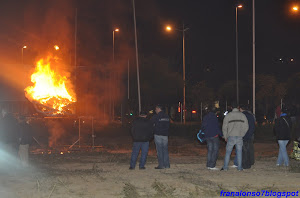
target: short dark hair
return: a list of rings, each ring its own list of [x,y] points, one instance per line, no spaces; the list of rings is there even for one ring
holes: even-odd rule
[[[160,104],[158,104],[157,103],[156,108],[158,108],[162,110],[164,110],[164,106]]]
[[[245,111],[249,110],[249,106],[244,104],[242,104],[238,106],[243,110],[247,110]]]
[[[234,101],[231,105],[232,108],[238,108],[238,104],[235,102]]]

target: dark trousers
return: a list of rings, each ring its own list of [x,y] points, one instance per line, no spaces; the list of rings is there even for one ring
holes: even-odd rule
[[[255,161],[254,150],[254,142],[253,144],[254,140],[254,134],[251,138],[250,142],[249,143],[249,147],[250,157],[250,161],[251,165],[254,165]]]
[[[141,155],[139,167],[141,168],[145,166],[147,158],[149,147],[149,142],[134,142],[133,145],[131,159],[130,163],[130,167],[135,168],[137,159],[140,151],[141,149]]]
[[[219,147],[219,137],[211,137],[206,139],[207,145],[207,151],[208,149],[207,156],[207,164],[206,166],[210,168],[214,168],[216,166],[216,162],[218,157]]]
[[[251,167],[251,157],[250,148],[251,140],[243,140],[242,155],[242,165],[243,169],[250,169]],[[237,155],[234,160],[234,164],[237,165]]]

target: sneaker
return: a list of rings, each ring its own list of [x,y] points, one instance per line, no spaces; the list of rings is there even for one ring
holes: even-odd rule
[[[220,172],[221,171],[227,171],[228,169],[221,168]]]
[[[155,169],[165,169],[162,167],[155,167]]]
[[[136,168],[132,167],[129,167],[129,170],[134,170]]]
[[[277,167],[281,166],[279,165],[281,164],[276,164]]]
[[[239,166],[233,165],[229,167],[233,168],[237,168]]]
[[[214,171],[219,170],[218,168],[214,167],[213,168],[209,167],[208,166],[208,170],[216,170]]]
[[[145,170],[147,168],[143,167],[138,168],[141,170]]]

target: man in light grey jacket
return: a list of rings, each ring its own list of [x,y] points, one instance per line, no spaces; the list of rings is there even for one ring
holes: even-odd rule
[[[223,168],[220,170],[228,170],[228,166],[230,159],[231,154],[234,146],[236,147],[236,153],[237,157],[238,165],[237,169],[240,171],[243,170],[242,165],[242,154],[243,138],[246,133],[248,130],[249,126],[247,117],[241,112],[237,109],[237,105],[233,105],[233,109],[231,113],[230,113],[224,118],[222,131],[224,136],[223,137],[227,143],[226,148],[226,153]]]

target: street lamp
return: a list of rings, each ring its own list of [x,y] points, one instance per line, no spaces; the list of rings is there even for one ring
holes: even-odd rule
[[[235,8],[236,10],[236,93],[237,105],[239,105],[239,65],[238,48],[238,9],[242,8],[244,6],[240,4],[238,6],[237,4]]]
[[[184,23],[182,29],[178,29],[174,28],[176,30],[182,32],[183,51],[183,86],[184,84],[183,89],[183,109],[182,107],[183,115],[183,120],[185,125],[186,123],[186,86],[185,63],[185,32],[190,29],[189,28],[185,28]],[[172,27],[170,26],[166,26],[166,31],[171,31],[172,29]]]
[[[25,44],[22,48],[22,66],[24,63],[24,49],[28,48],[27,47]]]
[[[117,28],[113,30],[113,64],[115,61],[115,32],[119,32],[120,30],[121,29]]]
[[[296,5],[295,4],[292,8],[292,11],[297,12],[299,11],[299,7]]]
[[[58,45],[54,45],[54,49],[58,51],[60,49]]]
[[[113,65],[115,62],[115,32],[119,32],[120,30],[119,28],[115,28],[113,31]],[[111,96],[110,98],[112,99],[110,99],[112,102],[112,120],[114,120],[114,112],[115,110],[114,111],[115,107],[114,109],[115,104],[114,103],[114,98],[113,100]],[[114,95],[114,90],[112,90],[112,94]],[[114,78],[114,75],[113,76]]]

